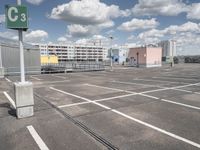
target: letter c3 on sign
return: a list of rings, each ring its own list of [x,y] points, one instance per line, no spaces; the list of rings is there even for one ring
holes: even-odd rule
[[[18,17],[17,15],[18,11],[19,10],[15,7],[10,7],[8,10],[8,16],[9,20],[13,22],[17,21]],[[15,13],[15,15],[12,15],[12,13]]]

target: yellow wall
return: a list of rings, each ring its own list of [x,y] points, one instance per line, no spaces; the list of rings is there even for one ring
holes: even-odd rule
[[[58,64],[58,57],[54,55],[50,55],[52,56],[41,56],[41,64],[45,64],[49,63],[54,64]]]

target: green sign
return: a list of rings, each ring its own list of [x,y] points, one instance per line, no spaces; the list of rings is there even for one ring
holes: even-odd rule
[[[7,28],[14,29],[20,29],[27,30],[28,28],[28,21],[27,8],[24,6],[19,5],[15,6],[6,5],[5,7],[6,9],[6,22]]]

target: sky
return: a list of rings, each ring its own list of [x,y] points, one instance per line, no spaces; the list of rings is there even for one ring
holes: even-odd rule
[[[125,45],[132,46],[136,46],[148,44],[154,44],[164,40],[177,40],[177,54],[182,55],[195,55],[200,54],[200,0],[22,0],[23,5],[27,6],[29,14],[29,28],[27,32],[24,32],[24,41],[31,43],[81,43],[81,44],[101,41],[103,43],[110,45],[111,41],[109,37],[113,36],[112,45],[115,46]],[[7,4],[16,5],[16,0],[0,0],[0,36],[12,39],[17,39],[17,31],[9,29],[6,29],[5,22],[5,5]]]

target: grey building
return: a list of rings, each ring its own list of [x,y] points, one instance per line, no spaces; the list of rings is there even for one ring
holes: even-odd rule
[[[4,68],[4,74],[7,75],[13,75],[20,74],[20,54],[18,41],[7,39],[0,37],[0,68]],[[25,70],[26,74],[40,74],[41,72],[41,71],[40,52],[38,47],[30,45],[31,44],[24,43],[24,56]]]
[[[165,41],[161,41],[159,44],[158,42],[158,46],[162,47],[162,60],[165,61],[171,57],[172,56],[176,56],[176,41],[174,40],[167,40]]]

